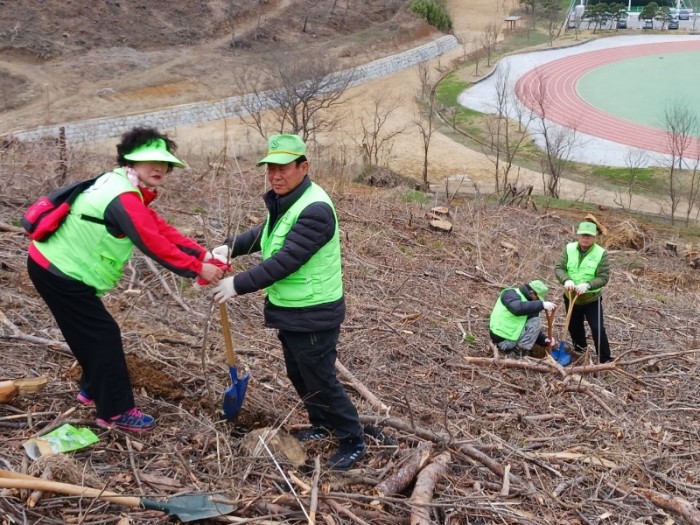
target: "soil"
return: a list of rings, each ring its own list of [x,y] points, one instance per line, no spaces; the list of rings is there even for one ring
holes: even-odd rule
[[[137,436],[95,427],[94,411],[76,404],[78,367],[25,271],[26,240],[15,225],[22,208],[58,183],[54,174],[57,145],[6,144],[0,151],[0,379],[42,375],[50,379],[44,391],[23,394],[0,408],[1,468],[47,475],[52,459],[30,467],[20,444],[65,422],[94,429],[101,442],[55,460],[52,478],[128,494],[161,498],[184,492],[219,491],[239,505],[233,521],[307,523],[310,486],[322,487],[317,517],[328,523],[405,524],[422,508],[409,499],[416,488],[430,487],[426,522],[449,523],[626,523],[697,522],[699,483],[697,396],[697,316],[700,276],[691,264],[699,255],[671,230],[638,223],[610,208],[599,215],[610,231],[601,241],[611,253],[612,279],[604,291],[605,318],[615,364],[562,370],[547,360],[495,358],[488,344],[489,314],[501,288],[540,278],[550,285],[550,299],[559,305],[553,332],[558,340],[566,337],[562,298],[551,269],[584,212],[575,208],[547,211],[496,205],[481,197],[445,202],[454,228],[448,235],[431,229],[425,218],[432,206],[406,199],[405,176],[420,172],[420,139],[414,131],[397,137],[389,171],[376,174],[383,188],[350,185],[331,170],[313,175],[333,196],[342,230],[344,273],[348,311],[339,346],[339,359],[355,377],[341,377],[367,425],[367,454],[350,473],[332,472],[321,461],[320,480],[314,481],[314,457],[327,458],[337,446],[332,439],[306,446],[308,463],[297,470],[276,452],[242,450],[242,437],[261,426],[293,431],[306,423],[303,409],[286,376],[277,334],[263,326],[261,293],[238,297],[228,305],[240,368],[250,368],[253,377],[239,418],[234,423],[221,419],[222,392],[231,384],[217,312],[209,295],[136,254],[120,284],[103,299],[121,328],[137,403],[158,420],[155,430]],[[92,2],[90,12],[77,0],[22,2],[0,0],[2,10],[28,6],[1,21],[2,46],[22,33],[22,47],[1,56],[2,85],[30,98],[6,103],[2,124],[11,128],[163,107],[170,104],[228,95],[237,60],[250,61],[318,38],[315,49],[337,49],[339,59],[361,62],[436,36],[429,28],[399,10],[406,2],[345,0],[336,3],[358,9],[357,16],[312,29],[314,20],[326,20],[334,1],[187,2],[187,7],[221,22],[200,24],[162,0]],[[209,247],[236,228],[245,229],[264,216],[260,197],[264,182],[258,171],[224,164],[215,170],[210,148],[205,155],[193,155],[191,169],[169,179],[155,207],[168,221]],[[32,509],[18,491],[0,492],[0,523],[163,523],[162,513],[48,494]],[[439,133],[434,138],[431,178],[461,173],[487,177],[491,163]],[[374,90],[405,100],[391,125],[408,126],[414,119],[415,72],[405,72],[354,89],[356,110]],[[490,0],[453,0],[450,5],[458,33],[467,41],[503,15],[503,3]],[[406,464],[418,445],[433,448],[419,483],[412,477],[393,494],[378,494],[379,485]],[[222,123],[176,131],[179,143],[221,144]],[[81,151],[72,160],[74,178],[93,176],[106,158]],[[224,15],[226,6],[249,6],[236,20],[235,48]],[[145,26],[119,26],[108,9],[120,9]],[[252,256],[236,259],[234,271],[242,271],[259,260]],[[450,454],[447,469],[440,473],[437,455]],[[288,494],[287,483],[293,483],[304,508]],[[576,365],[596,363],[589,350]],[[305,16],[309,13],[308,33],[300,33]],[[105,33],[115,27],[126,41]],[[187,39],[172,44],[173,34]]]

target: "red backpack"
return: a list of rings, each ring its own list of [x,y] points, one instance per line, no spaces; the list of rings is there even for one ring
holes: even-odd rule
[[[57,231],[68,215],[72,204],[81,192],[87,190],[99,177],[71,184],[58,189],[34,202],[25,212],[20,220],[20,222],[26,233],[32,240],[41,242],[46,240]],[[90,221],[104,223],[100,219],[89,217]]]

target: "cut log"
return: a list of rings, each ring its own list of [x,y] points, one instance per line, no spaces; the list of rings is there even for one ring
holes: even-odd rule
[[[0,403],[3,404],[8,403],[18,396],[19,392],[19,387],[15,385],[13,381],[4,381],[0,382]]]
[[[511,243],[504,241],[500,241],[500,245],[507,250],[511,251],[517,254],[518,252],[517,246]]]
[[[631,490],[637,494],[641,495],[658,507],[676,514],[684,518],[690,525],[700,525],[700,512],[691,502],[679,497],[660,493],[650,489],[635,488]]]
[[[448,470],[448,466],[451,460],[451,455],[447,450],[436,457],[434,462],[423,469],[417,478],[414,490],[410,499],[413,510],[410,520],[410,525],[432,525],[432,521],[430,517],[430,504],[432,500],[435,487],[439,479],[443,477]]]
[[[21,393],[35,393],[41,391],[45,387],[48,382],[48,377],[43,377],[22,378],[13,380],[13,382],[18,388]]]
[[[452,230],[453,226],[451,222],[441,219],[433,219],[429,221],[429,223],[431,228],[435,230],[442,231],[448,234]]]
[[[380,498],[390,495],[397,495],[403,492],[412,482],[421,468],[423,468],[429,459],[433,444],[424,442],[408,453],[402,458],[403,466],[396,472],[381,482],[373,489],[372,493]]]
[[[444,206],[439,206],[431,209],[431,212],[437,215],[448,216],[449,216],[450,213],[448,208]]]
[[[33,393],[41,391],[48,382],[48,378],[44,377],[35,377],[31,378],[20,378],[0,381],[0,403],[5,403],[11,401],[20,394]]]

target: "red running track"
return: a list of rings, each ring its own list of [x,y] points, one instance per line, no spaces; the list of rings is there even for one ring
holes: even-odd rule
[[[578,132],[649,151],[667,154],[671,154],[668,136],[664,131],[632,122],[607,113],[586,102],[577,93],[576,86],[580,78],[592,70],[617,61],[656,54],[700,50],[700,41],[692,41],[653,43],[613,48],[585,53],[556,60],[536,68],[523,75],[517,82],[515,88],[516,95],[523,104],[539,116],[568,128],[574,129]],[[683,157],[696,159],[700,157],[700,140],[692,140]],[[545,100],[544,109],[539,102]]]

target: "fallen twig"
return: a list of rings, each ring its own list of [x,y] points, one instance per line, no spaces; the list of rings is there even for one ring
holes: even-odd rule
[[[336,360],[335,366],[342,378],[349,382],[356,391],[374,408],[380,412],[388,414],[391,408],[381,401],[361,382],[337,359]]]

